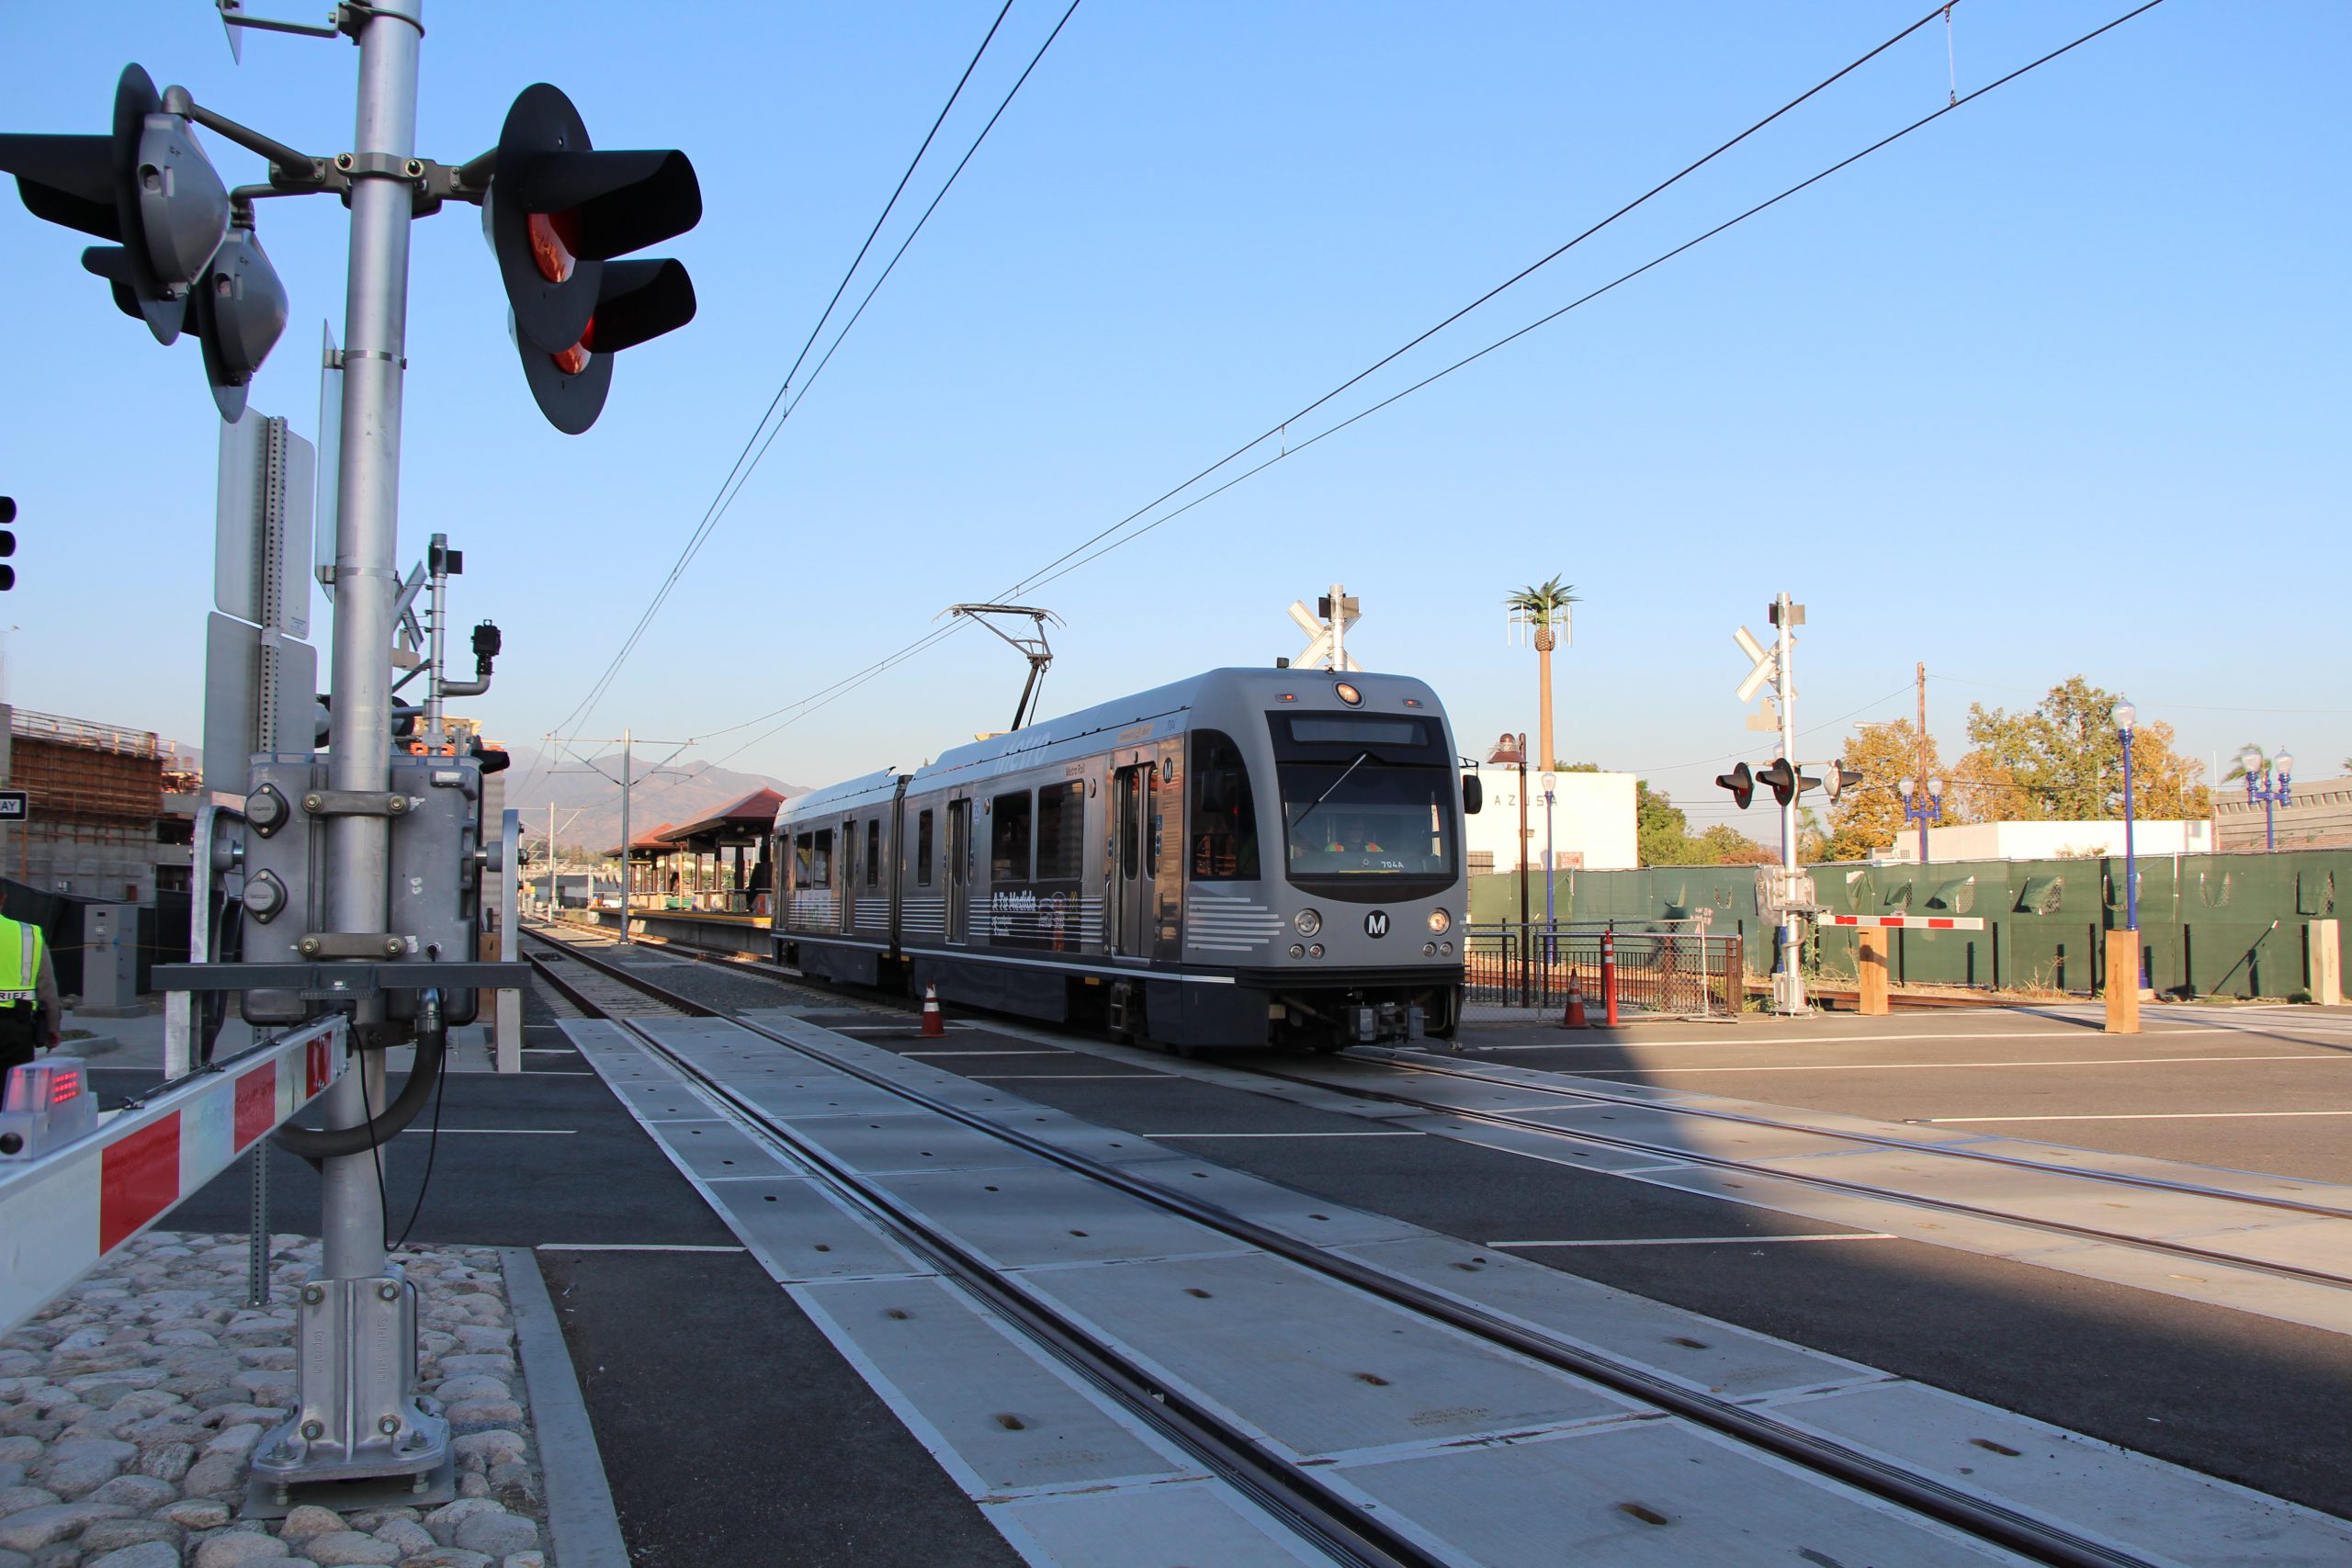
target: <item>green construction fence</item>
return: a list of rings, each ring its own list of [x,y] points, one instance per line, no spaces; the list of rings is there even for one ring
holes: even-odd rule
[[[1890,960],[1894,983],[2094,992],[2105,984],[2103,933],[2125,926],[2124,859],[2116,856],[1903,864],[1831,863],[1811,867],[1816,897],[1828,914],[1973,916],[1985,921],[1982,931],[1891,931]],[[2336,919],[2339,884],[2352,891],[2352,850],[2150,856],[2137,862],[2144,983],[2169,996],[2288,997],[2309,987],[2305,929],[2312,920]],[[1758,910],[1757,867],[1726,865],[1555,872],[1552,892],[1555,919],[1581,925],[1613,921],[1631,929],[1657,929],[1709,912],[1712,934],[1739,934],[1748,971],[1763,975],[1773,967],[1778,931]],[[1810,926],[1804,958],[1808,969],[1831,982],[1854,979],[1857,936],[1852,929]],[[1474,924],[1519,919],[1522,877],[1508,872],[1472,877],[1469,914]],[[1526,907],[1537,921],[1545,916],[1544,874],[1537,868],[1525,877]]]

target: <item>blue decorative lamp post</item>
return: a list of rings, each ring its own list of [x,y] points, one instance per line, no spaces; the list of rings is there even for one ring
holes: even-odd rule
[[[2262,803],[2266,809],[2266,849],[2275,851],[2275,807],[2292,804],[2291,790],[2292,756],[2283,751],[2273,758],[2265,759],[2259,751],[2249,747],[2238,759],[2244,771],[2248,804]]]
[[[1912,778],[1905,777],[1898,781],[1897,788],[1902,798],[1906,820],[1917,824],[1919,840],[1919,863],[1924,865],[1928,860],[1928,823],[1940,820],[1945,783],[1939,778],[1928,780],[1923,793]]]

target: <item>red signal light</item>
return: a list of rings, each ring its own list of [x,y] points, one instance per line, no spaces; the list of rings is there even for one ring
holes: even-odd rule
[[[76,1097],[80,1091],[79,1073],[72,1071],[60,1071],[51,1075],[51,1100],[52,1105],[63,1104]]]
[[[535,213],[527,214],[527,231],[532,258],[540,275],[551,283],[562,283],[571,277],[577,262],[578,225],[576,209],[550,214]]]

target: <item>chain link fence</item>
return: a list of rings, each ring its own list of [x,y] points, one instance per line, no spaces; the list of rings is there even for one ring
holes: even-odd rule
[[[1613,948],[1613,980],[1620,1017],[1737,1017],[1742,1008],[1745,977],[1738,936],[1671,930],[1626,930],[1513,922],[1465,928],[1465,1022],[1557,1021],[1564,1015],[1572,984],[1581,993],[1591,1022],[1599,1025],[1605,1016],[1603,946]]]

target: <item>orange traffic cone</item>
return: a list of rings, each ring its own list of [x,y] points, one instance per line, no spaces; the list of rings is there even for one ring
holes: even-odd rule
[[[926,986],[926,993],[922,1012],[921,1036],[926,1038],[943,1038],[945,1032],[944,1021],[937,997],[935,985]]]
[[[1589,1026],[1579,980],[1572,974],[1567,993],[1566,1009],[1561,1026],[1569,1029],[1582,1029]]]

